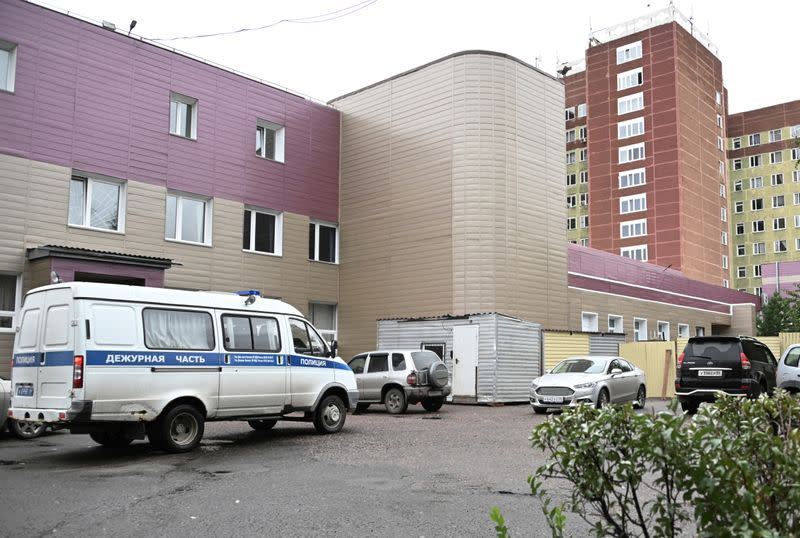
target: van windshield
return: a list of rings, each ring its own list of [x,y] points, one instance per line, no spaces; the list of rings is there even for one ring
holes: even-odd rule
[[[418,352],[412,352],[412,357],[417,369],[422,370],[429,368],[431,365],[440,360],[438,356],[434,352],[430,351],[420,351]]]

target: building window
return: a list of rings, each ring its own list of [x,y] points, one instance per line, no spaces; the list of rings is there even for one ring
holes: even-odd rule
[[[309,260],[333,263],[338,263],[338,227],[332,224],[317,222],[310,222],[309,227]]]
[[[263,158],[283,163],[284,159],[285,135],[285,128],[278,124],[259,119],[257,120],[256,135],[256,155]]]
[[[796,170],[792,172],[793,183],[794,182],[800,182],[800,170]],[[800,159],[800,155],[799,154],[798,159]]]
[[[642,68],[634,69],[617,74],[617,90],[619,91],[642,85],[643,83],[643,72]]]
[[[282,255],[282,214],[253,209],[245,209],[244,213],[243,234],[243,250],[247,251],[273,254],[278,256]]]
[[[166,229],[165,238],[170,240],[183,241],[211,245],[212,214],[211,205],[212,200],[175,193],[168,193],[166,200]]]
[[[793,201],[794,205],[800,205],[800,192],[795,192],[797,193],[793,193]]]
[[[658,321],[657,324],[658,338],[661,340],[670,340],[670,326],[669,322]]]
[[[722,262],[721,264],[723,269],[728,269],[728,256],[726,255],[722,255]]]
[[[728,243],[728,234],[726,231],[722,231],[721,234],[721,244],[723,245],[727,245]]]
[[[719,175],[724,176],[725,174],[725,164],[723,161],[719,161],[718,164]]]
[[[791,151],[791,159],[794,161],[800,160],[800,148],[792,148]]]
[[[746,250],[745,246],[744,244],[740,244],[738,245],[737,246],[737,256],[745,256]]]
[[[752,167],[758,167],[762,165],[761,155],[754,155],[749,157],[749,166]]]
[[[647,210],[646,197],[646,193],[636,195],[621,197],[619,201],[620,205],[620,213],[625,214]]]
[[[728,279],[722,279],[722,286],[726,288],[729,288],[729,283]]]
[[[581,318],[582,320],[582,332],[598,332],[599,329],[598,324],[598,314],[586,312],[582,312]]]
[[[725,198],[726,198],[726,188],[725,184],[720,184],[719,189],[720,197]]]
[[[616,63],[619,64],[625,63],[642,57],[642,41],[638,41],[616,48]]]
[[[568,208],[575,207],[576,205],[576,199],[577,201],[576,195],[568,195],[567,198],[567,206]]]
[[[620,255],[627,258],[642,261],[648,261],[648,250],[647,245],[636,245],[638,246],[624,247],[620,249]]]
[[[571,217],[567,219],[567,229],[569,230],[576,229],[577,227],[577,220],[575,217]]]
[[[567,185],[576,185],[576,174],[572,173],[573,174],[567,174],[566,178],[567,180]]]
[[[720,209],[720,218],[722,222],[727,222],[727,208],[723,208],[725,207],[721,208]]]
[[[752,189],[759,188],[763,187],[763,179],[761,176],[758,176],[750,178],[750,188]]]
[[[800,238],[796,238],[795,240],[796,250],[800,251]]]
[[[17,45],[6,41],[0,40],[0,90],[10,92],[14,92],[15,86],[16,56],[17,58]]]
[[[690,328],[688,324],[683,324],[679,323],[678,326],[678,337],[681,338],[688,338],[690,337],[689,330]]]
[[[170,133],[179,136],[192,139],[197,139],[197,99],[175,93],[171,93],[170,98]]]
[[[625,188],[646,184],[646,169],[640,168],[641,169],[630,170],[619,173],[619,188]]]
[[[743,211],[743,201],[737,201],[735,202],[734,203],[734,212],[737,213],[742,213]]]
[[[580,228],[587,228],[589,225],[589,219],[588,215],[582,215],[584,216],[580,216]]]
[[[796,138],[800,137],[800,125],[795,125],[790,128],[790,134],[791,138]]]
[[[717,113],[716,118],[716,125],[717,127],[722,128],[723,126],[723,119],[721,115]]]
[[[722,97],[720,92],[719,91],[715,91],[715,101],[717,105],[721,105],[722,103]],[[688,336],[688,331],[687,333],[687,338]],[[688,330],[688,325],[687,328]]]
[[[739,149],[743,146],[741,144],[742,140],[741,137],[736,137],[732,139],[731,144],[731,149]]]
[[[570,143],[575,141],[576,137],[576,131],[574,129],[566,131],[566,143]]]
[[[718,150],[723,151],[724,151],[724,142],[722,138],[722,137],[717,136],[717,144]]]
[[[588,204],[589,194],[587,193],[581,193],[579,198],[580,200],[580,205],[583,206],[587,206]]]
[[[624,325],[622,316],[608,314],[608,333],[622,333]]]
[[[753,255],[761,255],[765,254],[765,243],[763,242],[753,243]],[[757,276],[759,275],[755,275],[753,276]]]
[[[640,318],[634,318],[634,341],[645,341],[648,339],[647,328],[647,320]]]
[[[337,339],[337,305],[333,304],[313,303],[309,303],[309,320],[321,335],[329,344]]]
[[[630,237],[639,237],[647,234],[647,219],[640,219],[638,220],[629,220],[629,221],[620,223],[619,228],[619,236],[623,239]]]
[[[776,174],[772,174],[771,177],[771,185],[774,186],[782,185],[784,182],[784,177],[782,173],[778,173]]]
[[[800,215],[795,215],[794,218],[794,224],[795,228],[800,228]]]
[[[637,144],[626,146],[619,148],[619,163],[622,164],[635,161],[642,160],[645,158],[645,148],[644,143]]]
[[[737,278],[746,278],[747,274],[746,273],[746,266],[740,266],[738,267],[737,268]]]
[[[587,155],[588,153],[586,149],[580,149],[579,152],[579,161],[581,162],[585,162],[587,159]]]
[[[736,235],[743,235],[744,233],[744,223],[736,223],[736,226],[735,231]]]
[[[578,137],[581,142],[586,142],[587,138],[587,128],[584,126],[578,128]]]
[[[741,158],[736,158],[738,159],[733,159],[732,164],[732,169],[735,171],[741,170],[743,167]]]
[[[760,133],[756,133],[748,136],[748,145],[751,146],[757,146],[761,144]]]
[[[576,161],[576,153],[577,152],[573,151],[571,152],[567,152],[566,155],[566,164],[574,164]]]
[[[645,130],[644,125],[644,118],[638,118],[618,123],[618,138],[623,139],[643,135]]]
[[[644,102],[643,93],[640,92],[629,96],[618,98],[618,115],[622,115],[644,109]]]
[[[763,220],[757,220],[752,222],[752,229],[753,233],[756,233],[763,232],[765,228],[765,225]]]
[[[785,199],[784,195],[779,195],[777,196],[773,196],[772,199],[772,208],[777,208],[784,207],[785,205]]]
[[[783,240],[775,240],[774,243],[774,252],[776,253],[780,253],[787,252],[787,245],[786,240],[782,239]]]
[[[761,198],[751,199],[751,209],[752,211],[756,211],[763,210],[763,199]]]
[[[588,183],[588,171],[581,171],[580,174],[580,183],[584,184],[587,183]]]
[[[778,142],[782,140],[782,133],[781,129],[776,129],[774,130],[770,130],[769,133],[769,141],[772,142]]]
[[[73,226],[78,226],[102,230],[124,232],[125,197],[125,183],[73,175],[70,183],[68,223]]]
[[[766,299],[765,298],[763,295],[763,288],[761,287],[754,287],[754,294],[760,297],[762,297],[762,299]]]
[[[705,328],[702,326],[696,326],[695,329],[695,336],[700,337],[705,336]]]
[[[15,321],[16,316],[21,297],[21,277],[16,275],[0,274],[0,332],[12,332],[17,325]]]
[[[754,265],[753,268],[753,277],[762,277],[761,266],[760,264],[758,265]]]
[[[582,103],[577,105],[577,117],[579,118],[586,117],[587,115],[587,105],[586,103]]]
[[[786,221],[785,217],[779,217],[773,219],[773,230],[784,230],[786,227]]]
[[[770,160],[770,164],[779,164],[783,162],[782,153],[782,151],[774,151],[776,152],[772,152],[769,154]]]
[[[565,108],[565,120],[567,121],[574,120],[575,118],[575,107],[567,107],[569,108]]]
[[[741,180],[736,180],[734,183],[734,192],[742,192],[743,190],[743,181]]]
[[[580,241],[581,246],[588,247],[589,243],[589,239],[587,238],[581,238]]]

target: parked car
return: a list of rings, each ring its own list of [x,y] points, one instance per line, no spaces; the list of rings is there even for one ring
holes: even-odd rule
[[[359,395],[357,410],[364,410],[371,404],[383,403],[390,414],[403,414],[409,404],[421,403],[427,411],[439,411],[450,391],[448,368],[434,352],[425,350],[379,350],[357,355],[349,361],[349,365],[355,374]]]
[[[754,398],[763,393],[771,394],[776,386],[777,361],[767,346],[754,338],[745,336],[732,337],[724,336],[691,337],[677,360],[675,385],[676,395],[684,411],[690,414],[695,413],[702,402],[712,402],[720,394]]]
[[[530,402],[535,413],[542,414],[549,409],[575,406],[581,404],[590,404],[600,408],[610,403],[633,402],[636,408],[643,408],[646,400],[646,381],[644,372],[621,357],[615,356],[575,356],[564,359],[544,375],[532,381],[530,387]]]
[[[0,378],[0,414],[0,432],[4,431],[6,427],[15,436],[21,439],[31,439],[40,436],[46,430],[46,426],[43,422],[23,421],[18,421],[8,418],[8,410],[10,406],[11,394],[11,382]]]
[[[800,392],[800,344],[792,344],[784,351],[778,364],[777,377],[777,383],[779,388],[795,393]]]

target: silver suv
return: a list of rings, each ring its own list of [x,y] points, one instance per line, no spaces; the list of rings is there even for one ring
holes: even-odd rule
[[[425,350],[381,350],[357,355],[349,361],[349,365],[355,374],[359,395],[357,410],[363,411],[373,403],[383,403],[390,414],[403,414],[409,404],[421,403],[427,411],[437,411],[443,405],[445,398],[451,391],[449,384],[449,374],[446,366],[434,352]]]

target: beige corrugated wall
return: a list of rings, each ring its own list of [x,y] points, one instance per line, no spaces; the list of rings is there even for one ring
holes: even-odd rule
[[[672,398],[675,394],[674,385],[675,379],[676,341],[659,341],[657,342],[632,342],[619,345],[619,354],[624,358],[645,372],[647,393],[648,397]]]
[[[565,332],[543,331],[544,361],[544,370],[551,370],[557,363],[569,356],[576,356],[589,355],[589,337],[588,333],[571,333]]]

